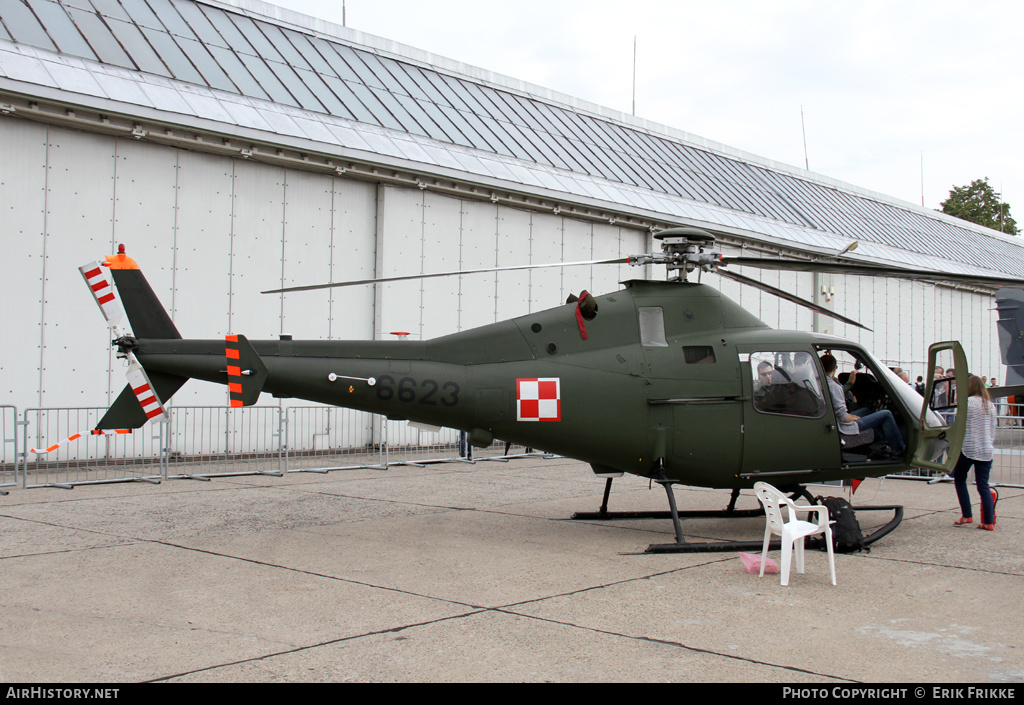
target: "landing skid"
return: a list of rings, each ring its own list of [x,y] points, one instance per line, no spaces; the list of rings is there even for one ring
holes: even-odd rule
[[[670,511],[610,512],[607,508],[613,478],[607,478],[602,506],[598,512],[580,512],[573,515],[572,520],[655,519],[672,519],[675,532],[676,543],[650,545],[645,552],[650,553],[686,553],[744,551],[761,552],[764,540],[748,541],[722,541],[695,543],[687,542],[682,532],[681,518],[750,518],[764,515],[763,508],[744,510],[735,509],[740,490],[733,489],[727,509],[721,510],[694,510],[679,512],[671,485],[680,483],[665,479],[654,480],[666,489]],[[853,507],[855,512],[872,511],[894,511],[894,516],[889,522],[864,538],[864,545],[868,546],[892,532],[903,520],[903,505],[887,506],[869,506]],[[813,503],[813,498],[804,486],[799,486],[790,496],[794,499],[802,497]],[[774,540],[769,543],[769,550],[780,550],[780,541]]]

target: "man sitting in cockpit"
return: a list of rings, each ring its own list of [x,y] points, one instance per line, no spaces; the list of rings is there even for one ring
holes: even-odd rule
[[[891,411],[885,409],[862,416],[849,413],[843,388],[835,378],[837,363],[833,355],[827,353],[820,358],[824,372],[827,376],[836,419],[840,432],[845,435],[854,435],[869,429],[880,431],[894,458],[902,457],[907,449]]]

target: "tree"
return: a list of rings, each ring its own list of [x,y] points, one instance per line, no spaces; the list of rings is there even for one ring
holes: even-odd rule
[[[1000,200],[1000,194],[996,193],[986,178],[972,181],[969,186],[955,187],[949,192],[949,198],[940,204],[943,213],[1012,235],[1018,235],[1017,224],[1010,214],[1010,205]]]

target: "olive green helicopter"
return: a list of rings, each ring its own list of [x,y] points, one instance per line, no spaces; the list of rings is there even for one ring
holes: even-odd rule
[[[952,356],[956,373],[941,392],[930,379],[923,398],[860,345],[823,333],[774,330],[699,278],[714,272],[856,326],[865,327],[820,305],[733,271],[734,266],[976,283],[997,287],[1019,284],[1015,279],[951,275],[866,264],[838,255],[819,261],[723,256],[713,251],[715,236],[695,228],[675,228],[655,234],[662,252],[614,259],[419,275],[276,289],[268,294],[459,274],[579,264],[667,265],[667,281],[630,280],[617,292],[595,296],[585,291],[558,307],[424,341],[247,340],[242,334],[209,340],[184,340],[134,261],[123,252],[80,268],[112,330],[118,355],[127,361],[129,382],[93,431],[138,428],[165,411],[163,406],[190,377],[228,386],[231,406],[252,406],[263,393],[367,411],[394,419],[458,429],[476,446],[487,446],[496,439],[587,462],[606,483],[601,509],[575,518],[664,517],[672,518],[676,542],[651,546],[651,552],[761,549],[758,542],[687,543],[679,518],[710,514],[677,510],[673,484],[732,490],[728,507],[712,516],[747,517],[760,511],[735,509],[739,491],[761,480],[809,498],[805,484],[876,477],[913,468],[951,470],[963,440],[966,394],[953,403],[952,385],[967,389],[967,360],[958,342],[937,343],[929,349],[930,370],[940,353]],[[860,407],[890,411],[906,450],[899,454],[871,431],[849,436],[841,434],[821,357],[827,353],[861,372],[846,379]],[[607,511],[612,479],[628,472],[665,486],[669,512],[619,513]],[[902,518],[902,507],[862,507],[894,510],[894,519],[867,538],[872,542],[892,531]],[[950,400],[943,415],[925,402],[936,394]],[[119,328],[124,311],[132,334]],[[120,308],[107,269],[120,296]]]

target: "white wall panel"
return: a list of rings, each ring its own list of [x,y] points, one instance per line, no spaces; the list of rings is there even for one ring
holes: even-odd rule
[[[327,283],[332,280],[332,224],[334,213],[334,199],[333,176],[290,171],[285,173],[283,281],[283,286],[296,286]],[[330,335],[331,299],[329,289],[279,295],[282,301],[282,332],[291,335],[296,339],[326,339]],[[260,295],[260,299],[268,302],[272,300],[270,295]]]
[[[591,259],[607,259],[623,257],[622,250],[624,246],[621,235],[622,229],[616,226],[596,223],[591,226],[592,230],[591,247]],[[596,295],[611,293],[619,289],[619,265],[595,265],[590,268],[590,286],[588,290]]]
[[[466,246],[467,233],[463,231],[463,205],[459,200],[432,194],[425,194],[423,214],[424,220],[422,249],[424,273],[459,271],[462,252]],[[460,280],[467,277],[454,276],[426,279],[420,281],[422,312],[420,318],[420,339],[428,339],[456,332],[460,326]],[[494,207],[489,205],[483,209],[491,215],[484,215],[482,232],[467,235],[473,246],[490,253],[493,263],[494,221]],[[493,280],[493,275],[471,275],[474,286],[483,277]],[[489,300],[493,298],[493,287],[486,295]]]
[[[105,373],[111,357],[107,327],[77,268],[111,253],[114,209],[114,138],[52,129],[48,131],[47,191],[43,278],[43,327],[39,398],[42,406],[85,406],[107,404],[110,383]],[[170,291],[168,276],[165,294]]]
[[[222,158],[177,150],[178,165],[175,246],[173,261],[175,265],[173,300],[163,302],[172,307],[172,316],[183,337],[212,338],[243,331],[230,331],[230,293],[231,241],[233,194],[233,161]],[[148,276],[149,263],[139,263]]]
[[[497,266],[503,267],[527,265],[533,263],[530,234],[532,213],[499,206],[497,218]],[[501,273],[496,274],[496,315],[499,320],[530,314],[530,290],[531,274],[529,269]]]
[[[142,267],[146,277],[166,308],[170,311],[173,296],[174,262],[175,207],[177,178],[177,152],[169,148],[156,147],[134,140],[112,140],[116,156],[113,219],[115,244],[125,243],[128,254]]]
[[[589,261],[594,259],[593,249],[593,228],[591,224],[565,218],[563,222],[563,258],[568,262],[583,261]],[[592,279],[593,265],[585,265],[572,267],[560,268],[562,275],[562,290],[566,298],[570,293],[578,296],[582,291],[592,289]]]
[[[495,204],[464,200],[462,204],[462,226],[460,259],[464,269],[490,268],[497,266],[498,208]],[[497,273],[484,273],[460,277],[460,305],[459,328],[464,330],[495,322],[497,316],[496,291]]]
[[[417,190],[385,187],[378,190],[379,198],[383,199],[380,208],[380,220],[377,226],[377,276],[381,278],[424,273],[423,231],[424,192]],[[392,339],[391,331],[404,331],[419,336],[421,331],[422,285],[418,279],[378,285],[377,308],[376,312],[377,328],[375,334],[378,339]]]
[[[283,256],[284,190],[285,169],[278,167],[244,161],[238,161],[235,170],[234,205],[232,216],[232,241],[231,272],[232,276],[230,329],[232,333],[239,333],[254,339],[269,339],[288,332],[281,329],[281,302],[279,297],[260,295],[261,290],[280,286],[283,281],[281,261]]]
[[[563,218],[557,216],[535,213],[531,222],[532,263],[548,263],[566,261],[563,252],[563,234],[562,230]],[[539,311],[549,309],[565,303],[568,292],[564,291],[562,283],[562,267],[531,270],[530,288],[531,296],[530,311]]]
[[[39,405],[39,386],[42,344],[44,232],[47,190],[47,127],[24,120],[5,119],[0,134],[0,221],[4,224],[1,250],[4,261],[13,265],[6,268],[0,310],[6,331],[0,338],[0,403],[17,403],[22,406]],[[103,345],[106,330],[95,304],[89,302],[84,282],[79,281],[79,293],[93,310],[84,307],[82,315],[94,324],[94,335],[81,341],[82,347]],[[102,375],[105,365],[94,373]],[[74,270],[69,276],[81,278]]]
[[[375,278],[377,197],[378,187],[373,184],[336,178],[333,182],[334,199],[333,234],[331,250],[332,281],[340,281]],[[370,285],[329,289],[331,312],[330,338],[369,340],[374,337],[374,287]]]
[[[177,183],[175,248],[173,260],[175,266],[173,298],[163,304],[172,306],[172,318],[184,338],[218,338],[231,333],[253,334],[231,329],[230,310],[233,185],[234,161],[223,158],[176,150],[178,164]],[[175,406],[225,405],[227,397],[224,387],[190,380],[170,401]],[[269,315],[273,316],[275,301],[251,301],[251,305],[264,304]],[[144,273],[148,274],[149,264],[140,262]]]

